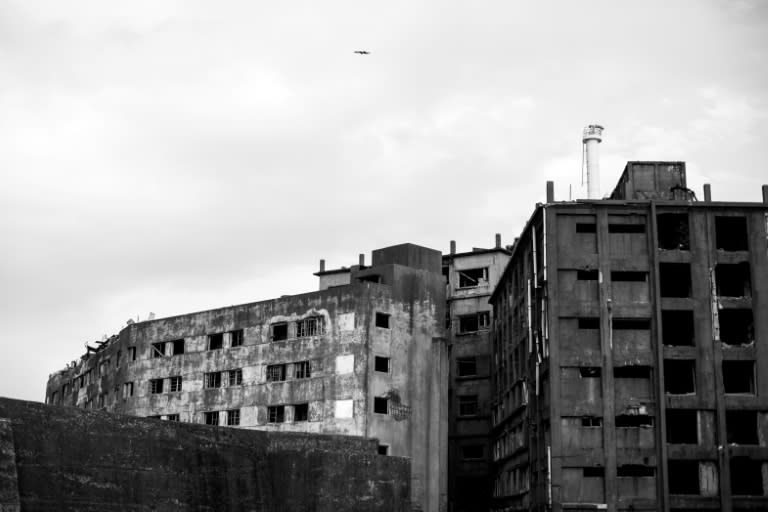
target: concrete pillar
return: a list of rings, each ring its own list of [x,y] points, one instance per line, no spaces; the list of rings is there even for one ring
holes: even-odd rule
[[[704,201],[707,202],[711,202],[711,188],[710,184],[704,184]]]
[[[546,184],[546,203],[550,203],[554,202],[554,182],[552,181],[547,181]]]

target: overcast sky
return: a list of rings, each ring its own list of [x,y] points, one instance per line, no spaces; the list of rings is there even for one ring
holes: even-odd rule
[[[761,201],[760,185],[768,182],[768,1],[748,1],[534,2],[490,1],[243,1],[0,1],[0,395],[42,401],[47,377],[84,352],[84,343],[118,332],[129,318],[172,315],[314,290],[320,257],[332,268],[356,263],[358,253],[407,241],[446,251],[454,238],[460,251],[491,245],[497,231],[510,244],[545,191],[545,180],[555,180],[558,199],[581,197],[581,129],[591,122],[606,126],[601,150],[602,190],[609,193],[627,160],[686,160],[690,186],[701,195],[701,184],[710,182],[715,200]]]

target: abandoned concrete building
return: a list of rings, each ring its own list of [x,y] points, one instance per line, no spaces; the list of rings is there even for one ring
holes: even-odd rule
[[[687,188],[684,162],[629,162],[613,193],[606,199],[555,202],[550,181],[545,204],[537,205],[512,252],[511,258],[490,300],[493,308],[493,360],[492,437],[495,474],[493,510],[652,510],[667,511],[720,510],[727,511],[768,510],[768,187],[763,186],[763,203],[712,202],[708,185],[700,202]]]

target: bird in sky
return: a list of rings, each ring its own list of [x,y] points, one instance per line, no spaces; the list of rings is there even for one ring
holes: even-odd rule
[[[355,50],[354,53],[362,55],[369,55],[370,53],[369,51],[361,50]]]

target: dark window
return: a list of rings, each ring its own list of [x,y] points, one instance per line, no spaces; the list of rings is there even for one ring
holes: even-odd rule
[[[650,330],[650,319],[636,318],[614,318],[613,321],[613,330]]]
[[[388,414],[388,398],[384,397],[374,397],[374,413],[384,414]]]
[[[599,276],[598,270],[577,270],[577,280],[582,280],[597,281]]]
[[[236,426],[240,424],[240,409],[235,409],[226,411],[227,421],[227,425],[232,426]]]
[[[294,404],[294,422],[303,422],[308,421],[308,406],[307,402],[302,404]]]
[[[151,346],[151,357],[154,358],[164,357],[165,353],[165,345],[164,341],[159,343],[153,343]]]
[[[600,318],[578,318],[578,329],[599,329],[600,325]]]
[[[689,236],[688,214],[665,213],[657,215],[658,238],[659,248],[667,250],[689,250],[690,245]]]
[[[184,354],[185,352],[185,340],[183,339],[178,339],[173,341],[172,340],[173,354],[173,355],[177,355]]]
[[[480,286],[488,283],[488,270],[487,266],[482,268],[468,269],[457,271],[459,279],[459,288],[463,288]]]
[[[381,313],[377,312],[375,316],[375,326],[382,328],[389,328],[389,322],[390,316],[389,314]]]
[[[728,360],[722,362],[724,392],[731,394],[755,394],[755,374],[753,361],[734,361]]]
[[[721,342],[730,345],[747,345],[752,343],[755,339],[754,332],[754,323],[753,314],[751,309],[728,309],[720,309],[718,314],[720,329],[720,336]]]
[[[131,361],[135,361],[136,359],[136,347],[128,347],[128,357]]]
[[[576,232],[579,233],[596,233],[596,224],[592,223],[577,223],[576,226]]]
[[[170,388],[170,392],[178,392],[182,391],[182,377],[180,376],[176,376],[174,377],[170,377],[169,382]]]
[[[664,383],[665,393],[670,394],[687,394],[696,392],[696,380],[695,376],[696,372],[695,364],[695,360],[686,360],[666,359],[664,362]]]
[[[614,367],[614,378],[642,379],[649,379],[651,374],[651,369],[649,366],[630,365],[626,366],[622,366]]]
[[[592,477],[604,477],[604,467],[584,467],[583,470],[583,477],[587,478]]]
[[[715,268],[715,275],[717,295],[727,297],[747,297],[751,296],[751,277],[749,263],[744,262],[736,264],[717,264]]]
[[[153,379],[151,380],[150,381],[150,393],[153,394],[159,394],[163,392],[163,379]]]
[[[645,224],[609,224],[608,229],[609,233],[645,233]]]
[[[223,333],[218,333],[216,334],[210,334],[208,337],[208,350],[213,350],[222,349],[223,345]]]
[[[122,353],[119,349],[117,352],[116,359],[116,368],[119,368],[121,360]]]
[[[730,443],[751,445],[755,445],[759,444],[758,433],[758,417],[756,411],[726,411],[726,422],[727,442]]]
[[[178,422],[180,421],[180,415],[178,414],[171,414],[167,415],[167,421],[171,421]]]
[[[473,376],[477,376],[477,362],[475,357],[467,357],[463,358],[458,358],[456,362],[457,368],[457,377]]]
[[[282,404],[277,406],[268,406],[268,423],[283,423],[285,420],[285,408]]]
[[[214,372],[210,373],[204,373],[204,388],[221,388],[221,372]]]
[[[381,276],[377,274],[371,274],[363,276],[357,278],[359,282],[364,282],[381,283]]]
[[[134,392],[134,383],[132,382],[127,382],[123,384],[123,398],[125,398],[133,396]]]
[[[242,346],[244,339],[244,332],[241,328],[237,330],[230,331],[231,346],[232,348]]]
[[[640,271],[611,271],[611,280],[618,282],[646,282],[647,278],[647,273]]]
[[[310,378],[311,376],[310,361],[301,361],[294,363],[294,378],[299,379],[303,379]]]
[[[602,426],[602,418],[594,416],[586,416],[581,418],[581,427],[598,427]]]
[[[286,364],[278,364],[276,365],[271,365],[267,366],[267,382],[273,382],[282,381],[286,380]]]
[[[716,245],[717,249],[727,251],[748,251],[748,240],[746,218],[742,217],[715,217],[715,223]]]
[[[580,377],[585,378],[599,378],[601,375],[601,367],[580,367],[579,369]]]
[[[641,465],[635,465],[632,464],[628,465],[617,466],[617,477],[651,477],[655,476],[655,468],[647,466]]]
[[[380,455],[388,455],[389,451],[389,446],[387,445],[378,445],[377,452]]]
[[[730,467],[731,487],[733,495],[763,496],[763,485],[761,471],[761,461],[757,460],[752,460],[746,457],[732,457],[730,461]]]
[[[675,346],[690,346],[694,345],[695,334],[694,333],[694,318],[693,311],[685,310],[663,310],[661,315],[662,325],[662,337],[664,345]]]
[[[389,371],[390,358],[385,357],[375,356],[375,371],[379,372],[388,373]]]
[[[691,283],[690,264],[686,263],[659,263],[660,275],[660,293],[661,297],[683,298],[690,297],[691,293]]]
[[[219,425],[219,412],[217,411],[213,411],[209,412],[205,412],[204,415],[204,420],[206,425]]]
[[[276,341],[287,340],[288,336],[288,324],[286,323],[271,324],[272,336],[272,341]]]
[[[242,384],[242,369],[228,370],[228,386],[237,386]]]
[[[474,444],[472,445],[465,445],[461,447],[462,455],[462,459],[467,460],[484,459],[484,448],[482,444]]]
[[[490,326],[490,313],[486,311],[484,312],[479,312],[475,314],[459,316],[459,333],[465,333],[476,332],[482,330],[487,330]]]
[[[310,317],[299,321],[296,324],[297,331],[296,336],[299,337],[306,337],[324,334],[324,317]]]
[[[666,431],[667,443],[674,444],[698,444],[698,415],[696,410],[670,409],[666,409]]]
[[[625,414],[616,416],[615,423],[616,428],[629,428],[652,427],[654,423],[652,416],[639,414]]]
[[[475,416],[479,414],[479,406],[478,399],[477,395],[466,395],[464,396],[459,396],[458,399],[459,410],[458,413],[459,416]]]

